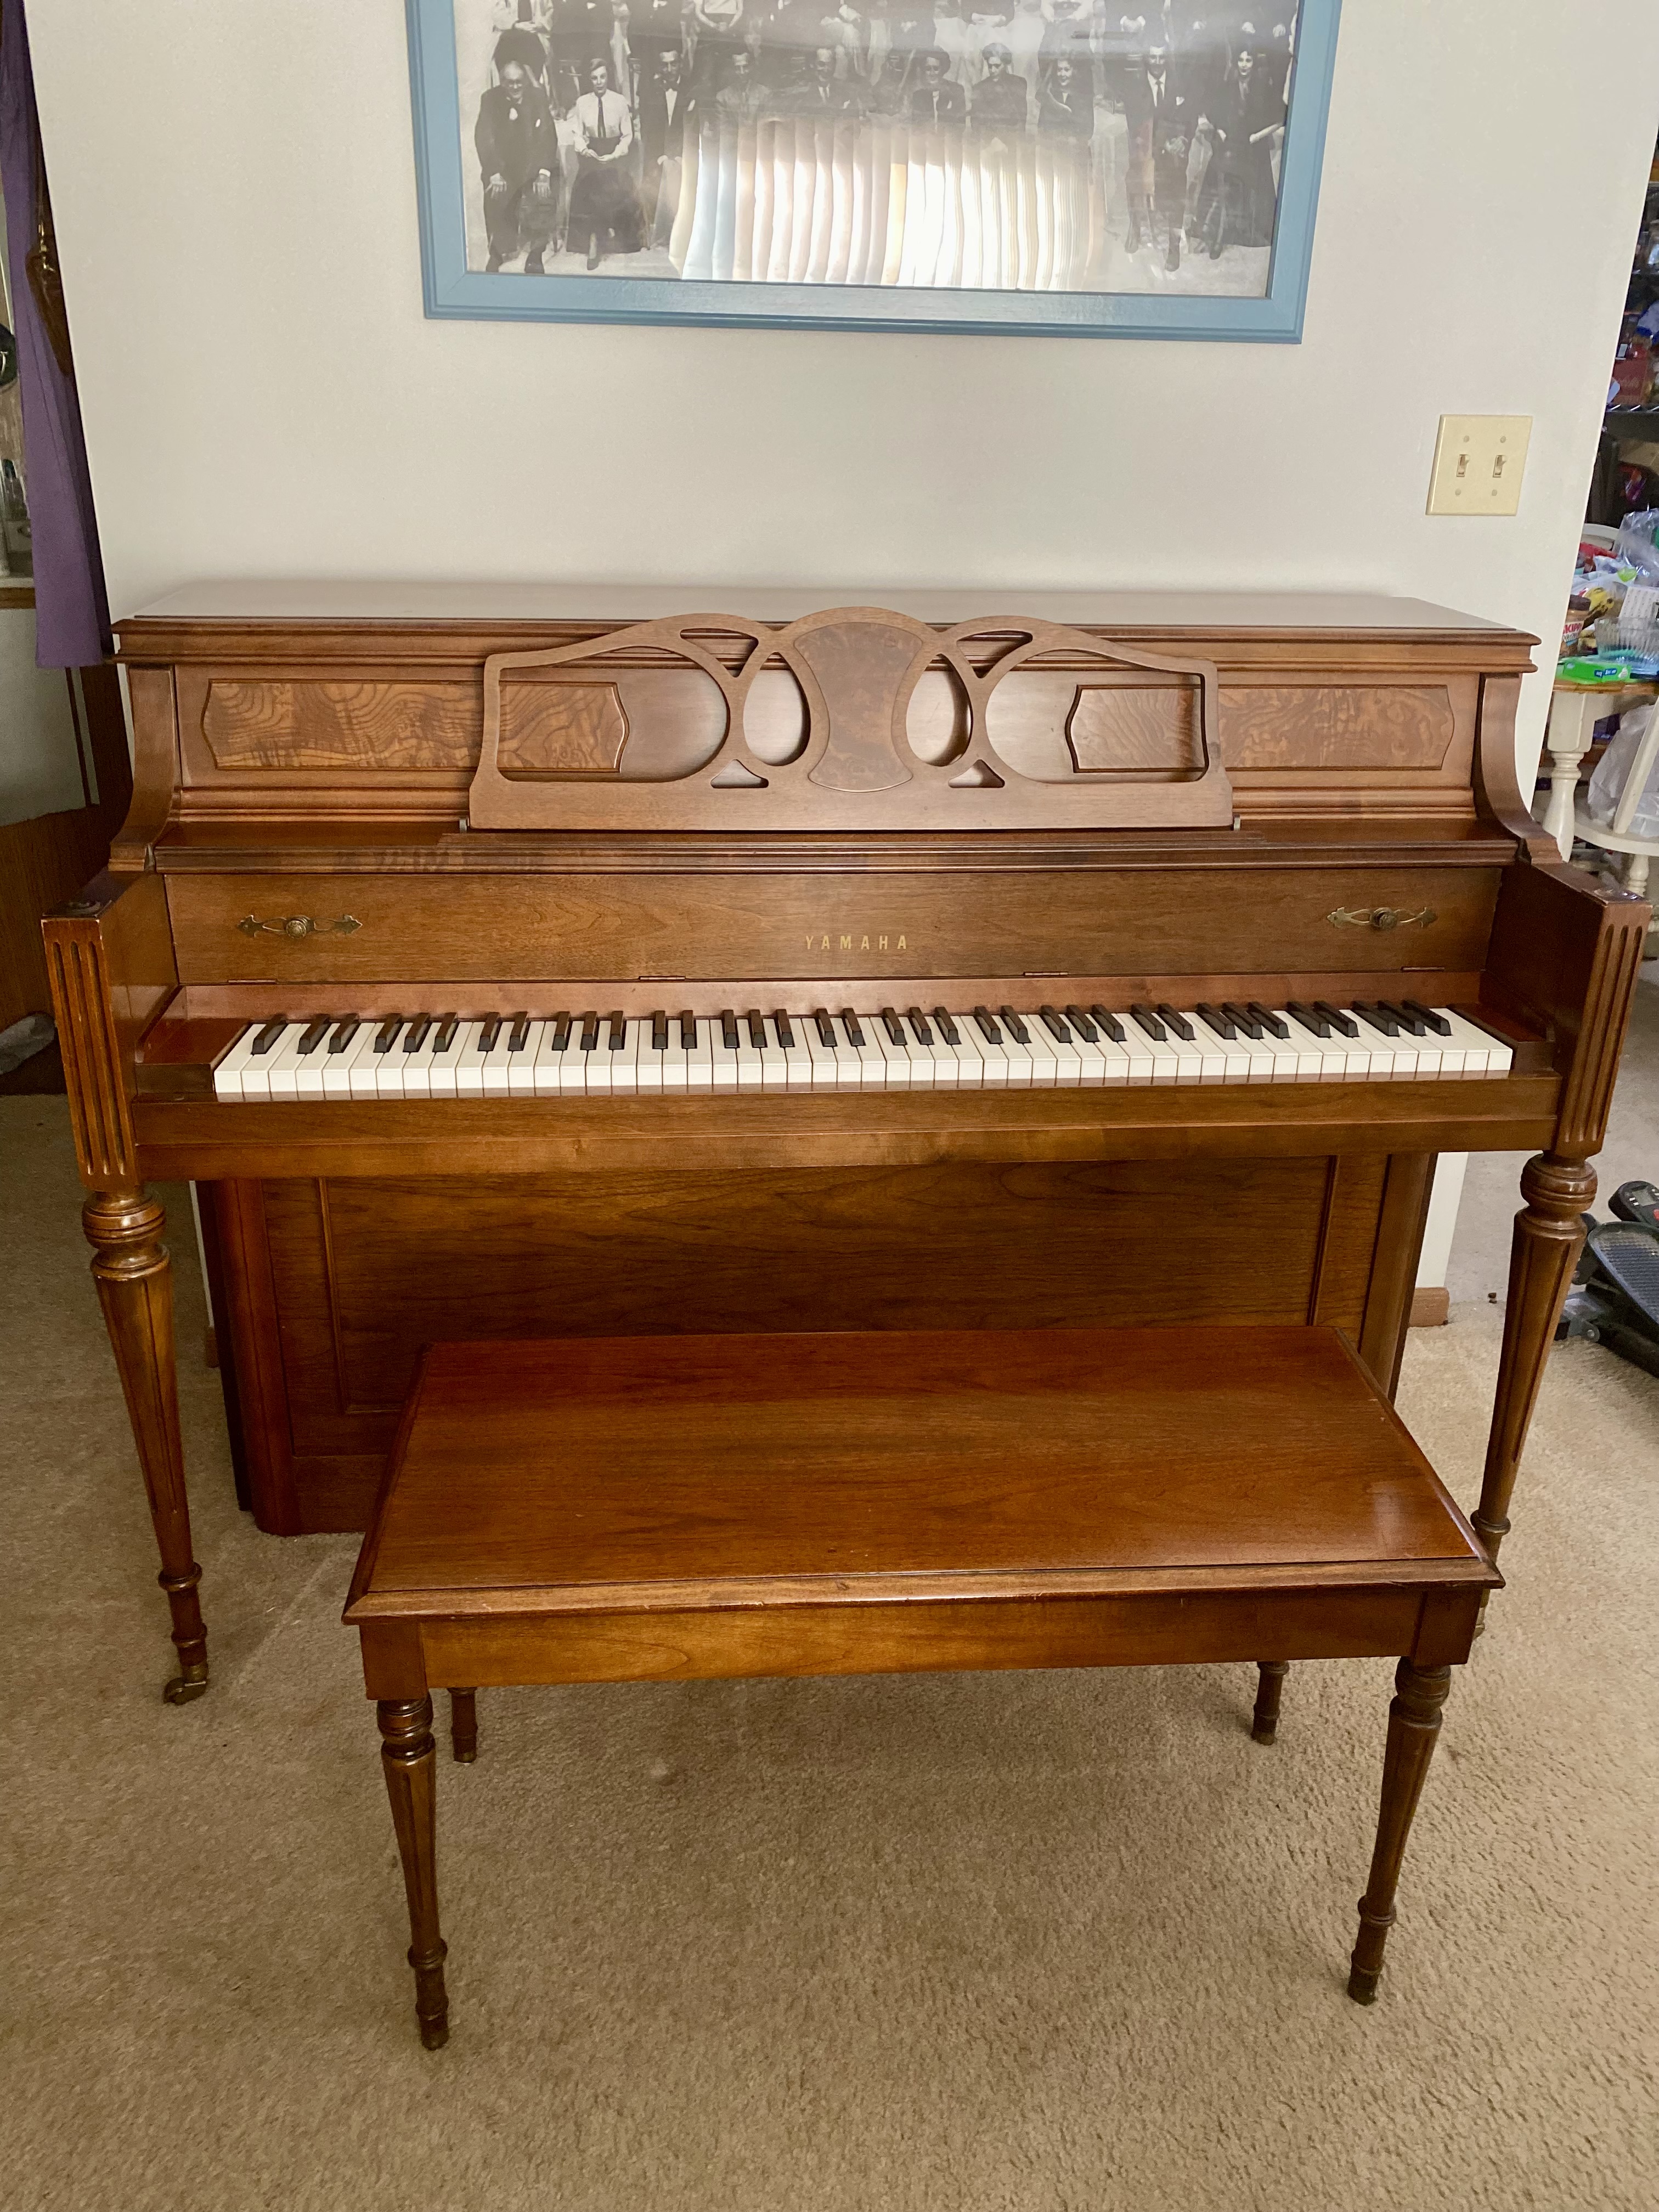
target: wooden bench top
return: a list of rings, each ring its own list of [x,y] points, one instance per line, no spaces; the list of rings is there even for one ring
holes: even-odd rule
[[[438,1345],[426,1352],[356,1577],[345,1618],[351,1625],[923,1600],[1449,1584],[1486,1589],[1501,1579],[1401,1422],[1335,1330],[1309,1327],[1218,1327],[1114,1330],[695,1336]]]

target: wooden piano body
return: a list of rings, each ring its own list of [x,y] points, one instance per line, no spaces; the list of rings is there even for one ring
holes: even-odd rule
[[[1513,716],[1531,640],[1444,611],[1393,600],[1066,600],[979,621],[958,602],[833,611],[750,592],[734,615],[684,617],[639,597],[270,588],[182,596],[120,626],[137,747],[134,807],[104,877],[46,927],[98,1279],[155,1511],[185,1698],[207,1681],[176,1420],[167,1255],[148,1178],[198,1184],[239,1480],[261,1527],[283,1533],[363,1526],[419,1347],[436,1339],[814,1328],[1076,1327],[1183,1321],[1336,1323],[1388,1388],[1396,1376],[1435,1154],[1530,1148],[1480,1531],[1495,1550],[1543,1360],[1577,1251],[1642,946],[1647,908],[1562,865],[1515,788]],[[1511,1048],[1510,1073],[1482,1079],[745,1095],[225,1101],[212,1069],[250,1024],[315,1017],[901,1007],[1389,1001],[1406,998],[1474,1012]]]

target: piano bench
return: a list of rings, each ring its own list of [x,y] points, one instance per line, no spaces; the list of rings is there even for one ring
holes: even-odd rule
[[[1454,1666],[1468,1657],[1486,1593],[1502,1578],[1343,1336],[1327,1327],[1217,1328],[690,1336],[439,1345],[423,1355],[343,1615],[359,1632],[408,1891],[420,2033],[429,2048],[446,2040],[447,2014],[435,1885],[433,1686],[452,1691],[458,1759],[476,1751],[473,1696],[481,1686],[1257,1660],[1262,1669],[1253,1732],[1271,1741],[1285,1662],[1322,1657],[1397,1655],[1380,1821],[1348,1989],[1363,2002],[1375,1995],[1401,1856]]]

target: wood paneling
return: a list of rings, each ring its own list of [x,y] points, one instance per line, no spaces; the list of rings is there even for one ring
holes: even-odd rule
[[[1320,946],[1330,969],[1478,971],[1484,964],[1500,871],[1349,867],[1262,873],[1245,890],[1225,875],[1184,870],[1070,876],[1062,898],[1042,876],[941,875],[590,878],[409,878],[336,874],[316,879],[307,902],[288,876],[168,876],[168,897],[182,981],[197,983],[659,977],[803,978],[1204,973],[1224,943],[1234,973],[1270,974],[1305,966],[1310,945]],[[238,927],[246,916],[278,920],[304,911],[321,923],[350,914],[362,926],[349,936],[246,934]],[[1329,917],[1378,908],[1433,918],[1389,932],[1346,925]]]
[[[264,1410],[251,1415],[246,1457],[262,1526],[361,1527],[422,1345],[447,1339],[878,1328],[1121,1326],[1138,1322],[1328,1322],[1359,1337],[1369,1299],[1387,1168],[1381,1158],[1344,1161],[1340,1176],[1324,1158],[1251,1161],[764,1172],[750,1168],[625,1176],[245,1184],[224,1260],[246,1278],[233,1297],[238,1374],[252,1363]]]

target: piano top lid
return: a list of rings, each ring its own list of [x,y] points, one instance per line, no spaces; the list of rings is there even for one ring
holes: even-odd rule
[[[699,612],[740,615],[759,623],[782,623],[847,603],[884,607],[926,623],[953,625],[977,614],[1007,614],[1116,633],[1199,630],[1207,636],[1368,633],[1401,640],[1523,635],[1500,623],[1415,599],[1364,592],[1042,592],[1001,585],[921,589],[863,586],[805,588],[680,584],[668,586],[585,583],[224,580],[185,586],[131,612],[114,625],[118,632],[129,623],[631,623]]]

